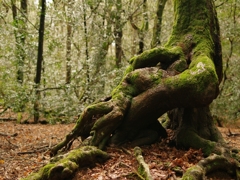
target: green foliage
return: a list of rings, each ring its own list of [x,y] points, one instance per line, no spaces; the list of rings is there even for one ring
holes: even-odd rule
[[[240,50],[240,22],[239,24],[240,18],[239,14],[240,12],[240,2],[235,0],[225,1],[218,0],[214,3],[217,5],[218,16],[220,23],[221,35],[222,39],[223,59],[224,66],[223,69],[225,76],[220,86],[221,90],[220,94],[217,99],[213,102],[212,107],[212,113],[217,117],[227,123],[231,123],[236,121],[240,119],[240,62],[239,57],[240,53],[239,48]]]

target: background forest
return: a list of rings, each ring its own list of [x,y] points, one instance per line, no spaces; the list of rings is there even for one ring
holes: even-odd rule
[[[112,89],[120,80],[130,58],[150,48],[166,43],[172,27],[173,17],[173,0],[70,0],[33,0],[0,0],[0,106],[3,107],[2,114],[9,108],[18,113],[18,121],[30,120],[34,117],[35,123],[40,119],[45,119],[50,123],[75,121],[77,116],[82,110],[88,104],[110,95]],[[219,97],[211,104],[211,109],[214,116],[224,122],[233,122],[240,119],[240,0],[215,0],[221,28],[222,47],[223,49],[224,77],[220,87],[221,91]]]

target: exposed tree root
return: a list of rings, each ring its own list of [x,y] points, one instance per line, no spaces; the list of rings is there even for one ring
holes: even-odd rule
[[[88,166],[92,166],[96,163],[105,161],[109,158],[108,154],[95,147],[91,146],[86,146],[79,148],[80,149],[73,150],[66,154],[57,156],[52,159],[49,164],[48,164],[43,167],[36,173],[31,174],[29,177],[23,179],[26,180],[67,180],[71,179],[74,175],[77,169],[81,167]]]
[[[222,155],[219,155],[213,154],[200,161],[195,165],[187,170],[184,174],[182,178],[184,180],[197,180],[206,179],[207,175],[210,173],[220,170],[224,171],[227,174],[238,179],[240,178],[239,173],[239,163],[234,159],[226,157]]]
[[[142,151],[140,147],[135,147],[134,150],[134,155],[135,155],[137,160],[139,164],[139,169],[138,167],[139,174],[143,177],[144,177],[145,180],[153,180],[153,179],[150,172],[149,167],[145,162],[143,157],[142,155]]]

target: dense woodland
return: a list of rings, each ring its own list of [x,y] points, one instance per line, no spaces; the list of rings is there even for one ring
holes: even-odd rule
[[[120,156],[122,150],[129,155],[124,161],[130,158],[131,164],[127,165],[132,170],[125,175],[120,173],[118,177],[125,177],[134,175],[133,179],[157,179],[164,175],[164,179],[181,177],[185,179],[202,179],[219,169],[224,170],[233,178],[239,178],[239,147],[222,138],[227,135],[229,137],[240,135],[229,129],[221,136],[222,129],[215,127],[238,122],[240,115],[239,67],[240,15],[240,3],[236,0],[127,0],[41,0],[37,1],[17,0],[0,0],[0,26],[1,30],[0,67],[0,112],[1,118],[0,137],[5,141],[0,146],[1,154],[0,165],[4,167],[0,171],[7,178],[26,176],[36,171],[25,179],[64,179],[84,177],[84,169],[78,169],[86,165],[91,172],[93,164],[97,165],[97,171],[106,177],[112,176],[109,170],[104,170],[104,165],[100,167],[97,163],[112,159],[105,163],[105,167],[115,167],[111,163],[115,156]],[[64,138],[53,140],[54,136],[46,130],[45,137],[40,138],[40,123],[59,124],[47,126],[58,133],[57,127],[62,123],[76,123]],[[24,141],[25,135],[21,132],[29,130],[21,123],[36,123],[30,126],[34,132],[27,135],[29,145]],[[29,153],[31,164],[27,160],[22,163],[14,158]],[[150,164],[155,157],[160,161],[156,165],[158,174],[152,171],[156,168]],[[139,164],[136,171],[132,153]],[[151,149],[158,152],[148,156]],[[90,172],[86,177],[88,179],[95,174]],[[37,155],[39,164],[33,164]],[[39,171],[40,161],[44,165]],[[51,138],[50,142],[45,142],[46,138]],[[180,173],[174,167],[182,169]],[[37,143],[42,143],[39,150]],[[164,159],[165,152],[170,152]],[[150,145],[142,148],[137,146]],[[117,170],[113,173],[118,173],[122,170]],[[39,127],[37,134],[35,128]],[[142,155],[146,158],[146,164]],[[21,175],[16,174],[17,170]],[[3,122],[13,120],[13,122]]]
[[[44,119],[51,123],[62,122],[73,122],[86,105],[107,96],[120,80],[130,58],[146,50],[156,46],[165,44],[171,32],[173,20],[173,2],[169,0],[148,1],[144,0],[95,0],[56,0],[50,1],[0,0],[0,26],[1,30],[0,39],[0,74],[1,78],[0,85],[0,104],[3,108],[2,114],[7,109],[11,109],[18,113],[17,121],[27,121],[34,118],[36,123],[39,119]],[[239,67],[240,15],[240,2],[236,0],[216,0],[215,3],[220,23],[223,54],[223,80],[220,86],[220,93],[217,99],[211,104],[211,111],[216,118],[223,122],[233,122],[239,119],[240,115]]]

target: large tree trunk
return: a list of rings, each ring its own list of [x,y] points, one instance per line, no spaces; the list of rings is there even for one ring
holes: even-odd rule
[[[201,148],[206,156],[213,152],[220,154],[229,155],[226,149],[222,148],[223,139],[214,124],[211,117],[210,111],[208,106],[217,96],[219,91],[218,87],[222,77],[222,66],[221,47],[219,35],[219,27],[214,5],[212,0],[174,0],[175,16],[175,21],[172,34],[167,44],[163,47],[158,47],[144,52],[140,55],[132,58],[129,66],[121,82],[112,92],[111,97],[87,107],[80,116],[74,129],[67,135],[65,139],[53,148],[51,152],[53,156],[61,149],[68,146],[76,138],[80,136],[84,139],[89,136],[92,136],[86,140],[91,145],[103,148],[108,140],[112,143],[119,144],[129,141],[135,142],[136,138],[144,139],[144,143],[151,143],[153,139],[142,138],[142,132],[149,132],[145,134],[150,135],[149,130],[158,131],[156,135],[166,135],[162,127],[156,129],[157,118],[169,111],[170,122],[169,127],[175,130],[175,135],[174,140],[177,146],[187,148],[191,147],[196,148]],[[200,169],[202,174],[204,170],[203,166],[214,159],[222,162],[222,158],[214,157],[199,164],[186,175],[184,179],[195,179],[191,177]],[[157,139],[155,135],[151,138]],[[136,140],[140,144],[143,142]]]
[[[197,149],[201,148],[206,155],[208,155],[214,151],[216,153],[221,153],[216,143],[223,144],[224,142],[222,137],[215,125],[208,106],[204,107],[198,108],[178,108],[168,112],[169,117],[171,121],[169,127],[175,130],[174,140],[177,146],[187,147],[191,147]]]
[[[218,86],[222,76],[222,67],[221,46],[219,36],[219,26],[213,2],[205,0],[194,0],[190,1],[184,0],[175,0],[175,21],[172,34],[167,44],[163,47],[158,47],[144,52],[140,55],[132,58],[121,83],[113,90],[111,98],[106,101],[95,104],[86,108],[81,115],[75,127],[62,143],[58,144],[52,151],[53,154],[68,143],[70,139],[76,138],[78,136],[86,137],[92,135],[91,145],[93,145],[101,147],[105,143],[105,139],[113,135],[111,143],[119,143],[133,139],[158,119],[164,113],[175,108],[184,108],[182,116],[182,121],[177,129],[177,133],[181,129],[185,127],[185,122],[191,121],[190,129],[194,132],[194,138],[202,138],[206,139],[205,149],[207,154],[214,149],[215,145],[212,141],[217,141],[222,138],[216,130],[209,132],[214,138],[208,135],[198,133],[195,129],[199,127],[199,118],[194,118],[200,110],[206,120],[201,122],[205,125],[211,120],[207,106],[218,96]],[[193,144],[191,140],[187,143],[183,142],[177,137],[183,134],[179,132],[176,136],[177,145],[188,148],[192,146],[197,147],[202,147],[201,142],[199,145]],[[177,121],[173,118],[172,121]],[[185,116],[189,118],[183,118]]]

